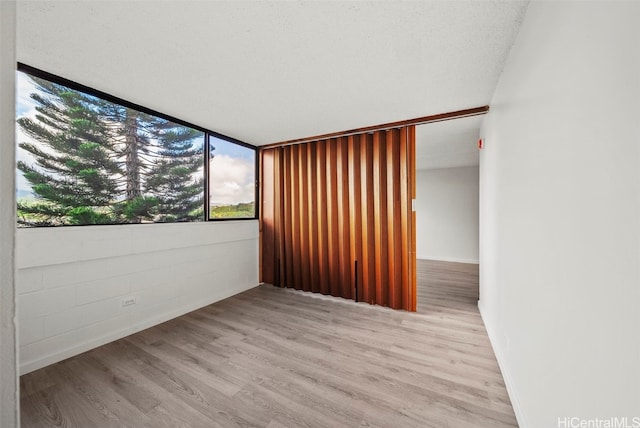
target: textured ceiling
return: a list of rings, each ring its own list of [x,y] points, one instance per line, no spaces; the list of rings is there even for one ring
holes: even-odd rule
[[[483,116],[471,117],[416,126],[416,169],[433,169],[479,165],[479,151],[477,145],[478,138]]]
[[[18,60],[27,64],[213,130],[258,145],[484,105],[488,104],[527,5],[521,2],[434,2],[390,2],[174,1],[22,1],[18,3]]]

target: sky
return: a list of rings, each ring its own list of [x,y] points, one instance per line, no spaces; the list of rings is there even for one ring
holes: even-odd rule
[[[212,136],[209,143],[216,148],[213,152],[214,157],[210,161],[210,206],[244,203],[254,201],[255,197],[255,151],[251,149],[216,138]]]
[[[30,98],[30,94],[36,90],[34,85],[27,75],[21,72],[17,72],[16,79],[16,118],[25,117],[35,118],[36,111],[34,103]],[[16,170],[16,189],[18,197],[31,195],[31,187],[20,171]],[[23,161],[31,165],[34,161],[33,157],[27,152],[18,148],[16,154],[17,161]],[[16,125],[16,137],[17,143],[31,141],[33,141]]]
[[[211,136],[210,144],[216,148],[213,152],[214,156],[210,164],[210,177],[211,189],[210,200],[212,205],[236,204],[242,202],[249,202],[255,200],[255,151],[251,149]],[[23,117],[35,118],[36,111],[34,102],[30,99],[30,94],[36,91],[36,87],[26,73],[17,72],[16,105],[16,114],[18,118]],[[32,196],[31,187],[20,171],[16,170],[16,189],[18,197]],[[17,148],[17,159],[32,165],[36,161],[27,151]],[[17,143],[34,141],[17,126],[16,131]]]

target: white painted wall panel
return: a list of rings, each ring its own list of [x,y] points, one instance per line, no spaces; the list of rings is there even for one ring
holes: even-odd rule
[[[205,223],[67,227],[59,228],[19,229],[17,236],[17,257],[18,263],[17,286],[19,294],[18,311],[20,330],[20,364],[22,374],[175,317],[256,286],[258,282],[258,221]],[[123,297],[136,297],[136,305],[122,307]]]
[[[15,320],[16,302],[14,242],[15,238],[15,186],[14,177],[15,153],[14,147],[15,133],[15,91],[16,31],[16,2],[12,0],[0,1],[0,427],[19,427],[17,360],[16,332],[18,328]]]
[[[417,223],[416,230],[417,258],[422,259],[441,260],[468,263],[479,263],[479,207],[478,203],[479,193],[479,170],[477,166],[466,167],[418,170],[416,176],[416,211]]]
[[[521,427],[569,426],[558,418],[575,417],[574,425],[586,426],[588,420],[620,418],[640,417],[640,249],[640,4],[636,2],[532,2],[497,88],[481,133],[486,143],[480,159],[481,214],[480,269],[480,309],[506,381]]]

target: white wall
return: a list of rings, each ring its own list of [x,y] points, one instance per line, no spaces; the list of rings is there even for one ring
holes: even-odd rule
[[[15,427],[19,424],[18,401],[17,364],[15,328],[14,248],[15,226],[15,191],[14,176],[15,154],[14,150],[15,86],[15,43],[16,21],[16,5],[14,1],[0,1],[0,371],[0,427]]]
[[[477,166],[466,167],[420,170],[416,174],[416,212],[417,221],[416,230],[417,258],[422,259],[439,260],[472,263],[478,263],[479,259],[479,188],[479,170]]]
[[[258,284],[258,221],[227,221],[216,223],[158,224],[111,226],[84,226],[53,228],[19,229],[17,235],[17,277],[20,372],[25,373],[122,337],[254,287]],[[122,307],[124,297],[136,297],[136,305]]]
[[[600,418],[640,416],[640,209],[640,56],[640,4],[628,2],[532,2],[499,82],[481,133],[487,146],[481,153],[480,180],[480,309],[501,366],[521,427],[557,427],[559,417]]]
[[[20,229],[17,233],[16,286],[18,302],[19,360],[21,373],[28,372],[241,292],[258,284],[258,221],[226,221],[205,223],[70,227],[56,228]],[[34,16],[48,16],[49,7],[42,3],[31,5],[22,2],[18,6],[18,60],[68,78],[90,83],[103,62],[105,49],[114,55],[125,54],[140,55],[111,38],[101,38],[107,48],[101,50],[100,61],[91,63],[90,51],[77,50],[70,56],[69,44],[77,39],[77,31],[48,31],[29,25]],[[96,89],[115,88],[113,93],[148,106],[145,100],[128,97],[125,93],[132,83],[116,72],[103,79]],[[137,297],[137,305],[122,307],[123,297]],[[190,121],[194,111],[175,112],[178,118]],[[126,37],[135,39],[145,31],[132,27]],[[82,12],[74,5],[70,11],[96,16],[90,13],[92,6]],[[158,82],[151,79],[150,84],[157,86]],[[73,33],[71,40],[64,38]]]

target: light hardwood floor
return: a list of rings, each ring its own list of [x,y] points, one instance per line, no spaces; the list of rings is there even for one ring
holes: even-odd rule
[[[517,424],[499,370],[477,310],[477,267],[419,260],[419,312],[415,314],[264,285],[131,336],[21,377],[21,414],[23,427],[271,427],[511,427]]]
[[[417,260],[417,278],[418,288],[417,311],[426,314],[435,311],[446,311],[450,309],[457,309],[466,310],[479,316],[477,305],[479,297],[479,266],[475,264],[460,263],[426,260]]]

